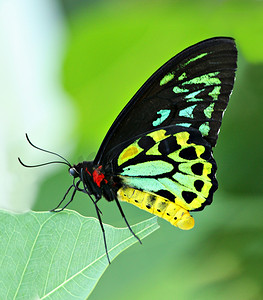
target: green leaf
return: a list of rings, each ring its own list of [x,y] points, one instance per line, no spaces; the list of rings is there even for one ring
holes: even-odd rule
[[[0,289],[1,299],[86,299],[93,289],[105,270],[109,266],[105,252],[101,229],[97,219],[84,217],[73,211],[67,210],[60,213],[40,212],[31,212],[23,214],[16,214],[3,211],[0,212]],[[110,258],[112,260],[121,252],[137,241],[127,228],[116,228],[105,224],[105,229]],[[155,217],[132,226],[135,233],[142,239],[158,228],[157,218]]]

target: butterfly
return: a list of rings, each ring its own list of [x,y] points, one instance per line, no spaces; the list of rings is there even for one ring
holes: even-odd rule
[[[215,176],[217,167],[213,154],[212,148],[216,145],[223,115],[228,103],[233,87],[237,65],[237,51],[234,39],[227,37],[214,37],[200,42],[184,50],[172,58],[157,70],[144,84],[127,104],[115,120],[106,135],[93,161],[85,161],[72,165],[60,155],[37,147],[27,138],[30,144],[36,148],[60,156],[69,167],[69,172],[73,179],[73,183],[69,188],[61,201],[53,211],[61,211],[72,201],[77,191],[87,194],[94,204],[102,230],[107,257],[110,263],[105,234],[98,202],[102,198],[116,203],[125,222],[133,235],[140,240],[132,230],[119,203],[125,201],[166,220],[176,227],[186,230],[193,228],[195,219],[189,213],[202,210],[205,206],[211,204],[214,192],[218,189],[218,184]],[[70,200],[61,208],[59,208],[71,190],[73,190]]]

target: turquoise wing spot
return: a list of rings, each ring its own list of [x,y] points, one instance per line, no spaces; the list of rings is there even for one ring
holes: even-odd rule
[[[193,62],[194,61],[195,61],[207,55],[209,53],[203,53],[189,60],[183,65],[184,67]]]
[[[139,163],[135,165],[131,165],[127,167],[125,167],[120,175],[125,176],[136,176],[134,177],[141,176],[154,176],[170,172],[173,170],[173,165],[167,162],[160,160],[156,160],[154,161],[149,161],[141,163]]]
[[[123,183],[130,187],[133,187],[141,190],[153,192],[158,192],[158,191],[163,189],[164,187],[159,181],[154,178],[138,177],[119,176],[122,178]]]
[[[210,119],[214,110],[215,103],[211,103],[205,110],[204,108],[204,113],[206,117]]]
[[[180,123],[175,125],[186,127],[189,127],[193,124],[189,123]]]
[[[154,121],[152,123],[153,126],[158,126],[169,117],[169,115],[171,112],[171,110],[160,110],[156,113],[162,115]]]
[[[177,94],[180,93],[190,92],[189,91],[188,89],[183,89],[176,86],[176,87],[173,88],[173,92]]]
[[[168,190],[172,193],[174,194],[181,195],[181,193],[183,189],[183,187],[181,186],[176,182],[168,178],[159,178],[158,180],[161,184],[165,186],[167,190]]]
[[[165,85],[166,84],[174,78],[174,73],[169,73],[163,77],[160,82],[160,86]]]
[[[198,105],[196,104],[191,106],[190,106],[184,109],[179,112],[179,116],[185,117],[188,118],[194,118],[193,111],[196,106]]]
[[[180,173],[176,172],[172,177],[182,186],[189,188],[189,189],[198,193],[199,194],[196,190],[194,186],[195,180],[196,182],[196,177],[192,176],[188,174],[187,175]],[[202,177],[201,178],[202,180]]]
[[[197,98],[194,97],[196,96],[200,93],[206,89],[202,89],[197,91],[196,91],[189,94],[185,96],[185,99],[187,99],[187,102],[196,101],[203,101],[203,99]]]
[[[218,97],[220,93],[221,86],[215,86],[213,90],[209,93],[207,94],[213,98],[213,100],[218,100]]]
[[[205,180],[204,177],[200,176],[199,177],[195,176],[192,176],[188,174],[176,173],[172,176],[181,186],[187,187],[185,188],[188,189],[193,192],[197,194],[197,195],[202,198],[198,200],[205,200],[204,197],[208,197],[210,188],[211,188],[211,183],[209,179]],[[203,186],[201,190],[200,191],[196,190],[195,185],[196,180],[201,180],[199,181],[203,182]]]
[[[207,136],[209,134],[210,128],[209,126],[209,122],[207,122],[203,123],[201,126],[200,124],[199,130],[203,136]]]
[[[217,85],[221,84],[221,80],[220,79],[216,77],[219,73],[220,72],[210,72],[212,73],[205,74],[201,76],[193,78],[193,79],[187,81],[182,83],[182,85],[193,84],[204,84],[206,86],[213,85]]]

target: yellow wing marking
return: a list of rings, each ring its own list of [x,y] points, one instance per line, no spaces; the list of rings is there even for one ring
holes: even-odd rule
[[[154,131],[146,135],[152,137],[153,139],[156,143],[160,142],[160,141],[165,139],[169,137],[171,135],[164,135],[166,134],[166,130],[161,129],[161,130]]]
[[[135,157],[141,152],[144,150],[136,143],[139,141],[135,141],[135,142],[124,149],[119,156],[118,160],[118,164],[119,166],[129,160]]]
[[[138,144],[138,143],[140,140],[140,138],[139,138],[127,147],[122,151],[118,158],[118,164],[119,166],[131,159],[135,157],[144,150]],[[152,137],[156,144],[157,144],[155,148],[153,147],[149,150],[151,150],[150,152],[146,154],[152,154],[156,155],[156,154],[160,155],[160,153],[158,151],[158,145],[157,143],[169,137],[171,135],[166,135],[165,136],[166,132],[165,130],[157,130],[146,135]],[[150,153],[151,151],[153,152],[151,153]]]
[[[195,149],[196,153],[199,158],[200,158],[200,157],[205,151],[205,147],[201,145],[189,144],[192,145],[196,148]]]
[[[146,153],[146,155],[162,155],[159,151],[158,149],[159,145],[159,143],[156,143],[154,146],[149,149]]]
[[[186,145],[188,146],[189,144],[187,142],[189,139],[190,134],[187,132],[180,132],[173,135],[176,137],[177,141],[178,144],[182,146],[186,146]]]
[[[133,188],[127,187],[123,187],[118,190],[117,196],[119,200],[128,202],[138,207],[162,218],[168,221],[173,225],[181,229],[186,230],[192,229],[194,226],[194,218],[190,215],[189,211],[185,209],[173,202],[165,198],[152,193],[144,192]]]

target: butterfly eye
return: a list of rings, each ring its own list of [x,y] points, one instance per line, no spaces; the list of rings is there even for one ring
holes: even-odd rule
[[[75,178],[79,177],[79,174],[75,168],[76,167],[73,167],[69,168],[69,174]]]

